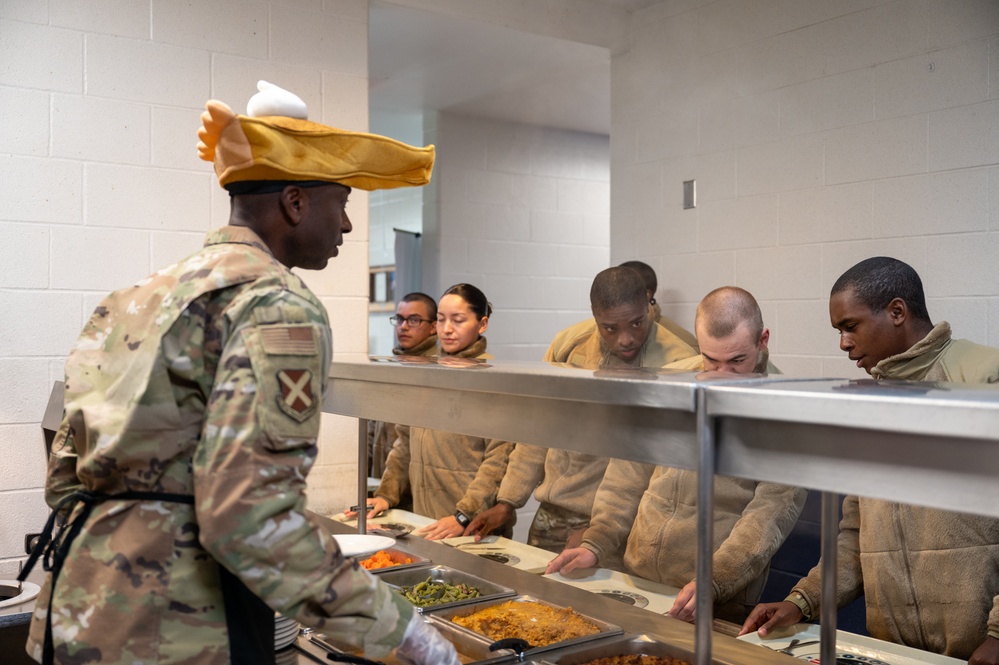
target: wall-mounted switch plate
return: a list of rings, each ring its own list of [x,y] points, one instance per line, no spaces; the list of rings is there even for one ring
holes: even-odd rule
[[[696,207],[696,180],[683,181],[683,209],[691,209]]]

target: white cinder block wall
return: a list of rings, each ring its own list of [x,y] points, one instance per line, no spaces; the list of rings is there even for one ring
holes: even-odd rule
[[[6,314],[0,328],[0,500],[0,579],[15,573],[25,533],[39,530],[47,515],[42,492],[45,463],[40,421],[53,380],[61,379],[65,357],[89,313],[103,295],[197,249],[208,229],[226,224],[229,199],[216,183],[209,165],[196,159],[198,117],[207,98],[221,99],[242,112],[260,77],[282,85],[304,97],[316,121],[357,130],[367,130],[367,0],[309,0],[262,2],[227,0],[194,3],[175,0],[0,2],[0,306]],[[337,355],[361,357],[367,353],[367,195],[355,191],[348,209],[355,227],[340,255],[325,272],[304,275],[330,310]],[[355,499],[356,427],[352,421],[324,421],[321,455],[310,481],[310,506],[321,511],[343,508]]]
[[[604,136],[487,120],[440,112],[426,119],[426,142],[437,145],[437,164],[433,182],[424,192],[423,278],[426,292],[438,295],[454,283],[469,282],[481,288],[495,308],[487,333],[488,349],[496,358],[514,360],[540,360],[557,331],[589,316],[589,287],[594,275],[609,265],[609,139]]]
[[[999,346],[999,4],[993,0],[965,0],[961,2],[798,0],[768,3],[735,1],[662,3],[632,15],[628,46],[612,59],[612,260],[640,257],[657,268],[664,308],[689,327],[697,301],[713,287],[734,283],[754,292],[762,304],[776,362],[788,373],[851,377],[864,375],[842,353],[828,318],[828,290],[847,267],[868,256],[888,254],[911,263],[922,276],[933,321],[950,320],[957,336]],[[698,208],[682,210],[682,180],[697,179]]]

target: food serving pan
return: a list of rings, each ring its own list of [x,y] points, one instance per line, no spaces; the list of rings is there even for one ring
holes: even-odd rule
[[[694,653],[686,649],[660,642],[646,635],[638,635],[596,643],[592,643],[547,653],[542,656],[525,661],[532,665],[584,665],[595,659],[619,656],[642,655],[677,659],[688,664],[694,663]]]
[[[504,598],[447,608],[428,614],[432,623],[449,640],[454,641],[457,635],[468,634],[489,640],[490,638],[483,636],[453,622],[453,618],[470,615],[480,610],[505,602],[530,602],[558,609],[566,609],[566,607],[552,603],[530,596],[525,595],[512,598]],[[623,631],[620,627],[577,611],[575,612],[598,628],[598,632],[593,634],[560,641],[547,645],[528,645],[523,652],[526,657],[554,650],[603,639],[612,636],[620,635]]]
[[[470,632],[466,634],[444,635],[454,645],[460,662],[464,664],[487,665],[496,665],[512,662],[516,657],[510,650],[499,653],[489,651],[491,642],[482,636]],[[307,638],[300,638],[295,646],[297,650],[306,654],[319,663],[329,664],[331,662],[353,662],[343,658],[344,655],[365,657],[362,649],[338,640],[323,633],[313,633]],[[386,665],[405,665],[394,653],[377,661]]]
[[[386,569],[379,578],[401,593],[403,587],[412,587],[430,578],[432,582],[454,585],[464,584],[479,590],[480,596],[469,598],[427,606],[416,606],[419,612],[434,612],[445,609],[495,599],[511,597],[517,594],[515,590],[477,576],[442,565],[404,570]]]
[[[400,549],[391,547],[384,550],[389,556],[392,561],[397,562],[397,565],[392,566],[385,568],[374,569],[367,571],[373,574],[381,576],[386,573],[426,567],[432,565],[432,560],[414,553],[404,551]],[[358,557],[359,560],[365,560],[371,555],[363,557]],[[404,563],[407,558],[411,559],[411,563]]]

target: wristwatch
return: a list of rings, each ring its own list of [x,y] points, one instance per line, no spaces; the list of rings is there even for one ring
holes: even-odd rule
[[[464,528],[470,524],[472,520],[459,510],[457,510],[454,515],[455,518],[459,525]]]

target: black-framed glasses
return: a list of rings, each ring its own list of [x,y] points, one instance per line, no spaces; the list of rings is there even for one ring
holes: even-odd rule
[[[404,321],[411,327],[417,327],[425,323],[431,323],[432,320],[422,318],[418,316],[401,317],[393,314],[389,319],[392,324],[397,327],[402,325]]]

